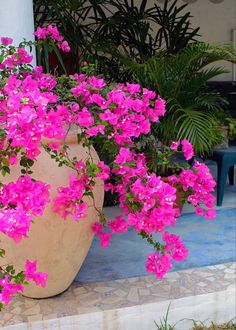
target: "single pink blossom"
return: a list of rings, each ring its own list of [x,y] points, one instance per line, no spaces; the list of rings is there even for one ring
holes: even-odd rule
[[[18,163],[18,159],[16,154],[11,154],[9,157],[9,159],[10,165],[14,165]]]
[[[110,233],[106,232],[104,232],[104,227],[98,222],[97,222],[92,225],[92,231],[99,237],[100,241],[100,246],[104,248],[107,248],[109,245],[110,241],[112,237],[112,235]]]
[[[204,215],[204,211],[203,208],[199,207],[196,207],[196,215],[200,216]]]
[[[170,149],[173,150],[177,150],[180,145],[180,141],[173,141],[171,144]]]
[[[128,224],[126,220],[122,216],[118,216],[113,220],[108,222],[108,225],[112,234],[115,233],[123,233],[127,232],[128,228]]]
[[[187,160],[191,160],[189,159],[193,158],[194,154],[194,151],[191,143],[187,140],[182,140],[181,142],[182,146],[182,150],[186,159]]]
[[[209,209],[211,210],[207,210],[205,213],[205,218],[208,219],[214,219],[216,216],[216,210],[214,209]]]
[[[58,46],[62,51],[66,52],[70,52],[71,49],[67,41],[64,40],[62,43],[58,44]]]
[[[7,45],[9,45],[13,43],[13,39],[11,38],[6,37],[2,37],[1,40],[2,44]]]
[[[98,126],[94,126],[86,130],[86,133],[90,136],[98,136],[96,135],[100,134],[104,135],[105,131],[104,132],[105,126],[103,125],[96,125]]]
[[[48,279],[48,275],[45,273],[41,272],[37,272],[37,269],[36,260],[35,260],[31,262],[30,260],[26,260],[24,273],[26,276],[26,281],[32,280],[34,281],[36,285],[40,285],[44,288],[46,287],[46,283]]]
[[[79,125],[83,127],[87,127],[91,126],[94,122],[94,119],[90,113],[87,109],[88,108],[83,108],[82,111],[80,111],[77,115],[77,121]]]
[[[24,290],[24,288],[22,284],[18,284],[12,283],[10,281],[10,275],[6,274],[5,277],[0,279],[0,286],[1,290],[0,297],[0,302],[1,302],[6,305],[12,300],[12,297],[15,293],[20,292],[22,293]]]

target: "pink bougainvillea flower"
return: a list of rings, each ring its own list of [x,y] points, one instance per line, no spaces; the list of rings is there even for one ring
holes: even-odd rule
[[[188,254],[188,250],[187,249],[184,245],[179,236],[178,236],[174,234],[170,234],[167,232],[165,232],[162,238],[164,242],[165,240],[166,246],[165,244],[164,250],[165,252],[170,254],[175,261],[182,261],[187,258]]]
[[[127,83],[125,89],[125,90],[131,94],[135,94],[141,92],[141,89],[139,84],[133,84]]]
[[[10,281],[10,275],[5,275],[3,279],[2,277],[0,280],[1,293],[0,291],[0,302],[1,302],[6,305],[12,300],[12,297],[15,293],[20,292],[22,293],[24,290],[24,288],[22,284],[18,284],[12,283]]]
[[[108,222],[108,225],[112,234],[115,233],[123,233],[127,232],[128,228],[128,223],[124,218],[123,216],[118,216],[113,220]]]
[[[10,165],[14,165],[18,163],[18,159],[16,153],[15,155],[14,153],[9,156],[9,161]]]
[[[60,150],[61,143],[59,142],[48,142],[48,146],[51,150],[55,150],[55,151],[59,152]]]
[[[14,240],[15,243],[19,243],[22,239],[23,237],[27,237],[27,234],[30,228],[30,224],[32,220],[32,215],[31,215],[25,211],[22,207],[18,207],[14,209],[11,208],[7,209],[0,209],[0,231],[7,236]]]
[[[194,154],[194,151],[191,143],[187,140],[182,140],[181,142],[182,148],[182,150],[186,159],[187,160],[191,160],[189,159],[193,158]]]
[[[73,216],[74,220],[77,221],[82,218],[84,218],[88,216],[88,214],[84,213],[87,211],[88,207],[86,203],[85,202],[81,202],[76,205],[75,210]]]
[[[196,215],[200,216],[204,215],[204,209],[198,206],[197,208],[196,206]]]
[[[166,103],[166,101],[165,100],[160,98],[159,96],[155,102],[155,110],[159,117],[160,116],[164,116],[164,115],[166,111],[165,107]]]
[[[68,187],[60,187],[57,189],[58,195],[53,199],[53,203],[52,210],[64,218],[64,221],[71,214],[76,222],[77,221],[82,218],[84,218],[88,215],[84,213],[87,209],[87,204],[82,201],[83,195],[88,187],[89,187],[88,182],[88,178],[86,174],[81,173],[80,179],[75,173],[70,176],[70,183]],[[77,162],[76,167],[84,170],[87,168],[82,166]]]
[[[180,141],[172,141],[170,148],[172,150],[177,150],[180,145]]]
[[[94,122],[94,119],[90,113],[87,109],[87,108],[84,107],[78,114],[77,116],[77,120],[78,124],[82,127],[87,127],[91,126]]]
[[[105,181],[109,179],[110,177],[110,167],[106,165],[105,165],[103,161],[99,161],[97,165],[100,171],[97,173],[97,177],[103,181]]]
[[[169,254],[166,254],[162,256],[159,256],[158,252],[156,252],[152,254],[149,254],[146,263],[146,268],[147,272],[151,272],[151,273],[155,274],[156,277],[161,280],[164,276],[166,273],[166,272],[170,270],[172,266],[171,257]]]
[[[71,50],[69,45],[67,41],[64,41],[60,44],[59,42],[58,47],[65,52],[70,52],[70,50]]]
[[[110,233],[105,232],[103,233],[99,236],[100,240],[100,246],[104,248],[108,248],[108,247],[110,243],[111,237],[112,237]]]
[[[207,210],[205,213],[205,218],[208,219],[214,219],[216,216],[216,210],[214,209],[209,209],[211,210]]]
[[[60,42],[64,39],[63,38],[60,34],[56,26],[54,26],[50,24],[50,25],[47,26],[47,30],[50,35],[52,38],[53,39],[56,41]]]
[[[16,52],[12,55],[7,57],[1,64],[1,68],[3,69],[7,68],[9,69],[13,69],[18,65],[28,64],[32,62],[33,56],[30,56],[27,51],[23,48],[18,48]]]
[[[110,241],[112,237],[112,235],[110,233],[106,232],[104,232],[104,227],[98,222],[97,222],[93,224],[92,227],[93,232],[99,237],[100,241],[100,246],[104,248],[107,248],[109,245]]]
[[[48,32],[47,28],[43,27],[44,28],[38,27],[37,28],[34,34],[38,39],[45,39],[47,36]]]
[[[2,37],[1,39],[1,43],[5,45],[11,45],[13,43],[13,39],[8,37]]]
[[[99,90],[105,87],[106,85],[106,83],[104,79],[96,77],[88,77],[88,83],[91,87]]]
[[[37,272],[37,264],[36,260],[32,261],[28,260],[26,260],[24,273],[26,276],[26,281],[32,280],[34,281],[36,285],[41,285],[44,289],[46,286],[46,284],[48,279],[48,275],[45,273],[41,272]]]
[[[104,132],[105,126],[103,125],[96,125],[98,126],[94,126],[89,129],[86,130],[86,133],[90,136],[95,136],[99,134],[100,134],[104,135],[105,131]]]
[[[49,194],[50,185],[44,183],[40,181],[33,181],[29,175],[24,175],[26,176],[19,177],[15,183],[11,182],[4,186],[6,192],[4,200],[0,194],[0,200],[4,206],[8,206],[10,204],[15,207],[20,207],[27,212],[35,216],[40,216],[42,215],[47,204],[50,201]]]
[[[120,148],[119,154],[116,157],[115,161],[114,161],[117,165],[121,166],[128,162],[130,162],[132,159],[132,154],[129,148],[122,148],[124,147]]]

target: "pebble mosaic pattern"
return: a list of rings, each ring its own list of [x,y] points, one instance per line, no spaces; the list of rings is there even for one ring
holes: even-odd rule
[[[69,316],[107,310],[121,308],[167,300],[210,293],[225,290],[235,284],[236,274],[236,263],[228,263],[174,272],[169,273],[164,280],[160,282],[152,276],[146,276],[108,282],[104,282],[84,284],[76,282],[64,293],[56,297],[45,299],[31,299],[20,296],[16,296],[10,304],[0,314],[0,327],[14,324],[52,319]]]

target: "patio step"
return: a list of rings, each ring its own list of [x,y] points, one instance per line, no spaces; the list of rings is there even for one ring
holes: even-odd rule
[[[47,329],[80,330],[152,330],[156,329],[154,321],[158,323],[166,314],[169,305],[168,323],[176,325],[176,330],[189,330],[193,324],[190,319],[205,321],[207,325],[212,320],[220,323],[226,322],[235,317],[235,274],[236,262],[190,269],[169,273],[164,280],[160,282],[151,276],[145,276],[107,282],[99,282],[86,284],[75,282],[68,291],[56,297],[42,300],[28,299],[18,295],[0,315],[0,325],[2,329],[13,330],[43,330]]]

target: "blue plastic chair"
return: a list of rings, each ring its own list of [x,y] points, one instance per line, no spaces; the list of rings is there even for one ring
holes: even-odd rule
[[[226,184],[227,176],[229,177],[229,184],[232,185],[234,184],[234,166],[236,163],[236,146],[232,146],[227,149],[221,149],[215,150],[211,159],[217,163],[217,206],[222,206],[225,184]]]

